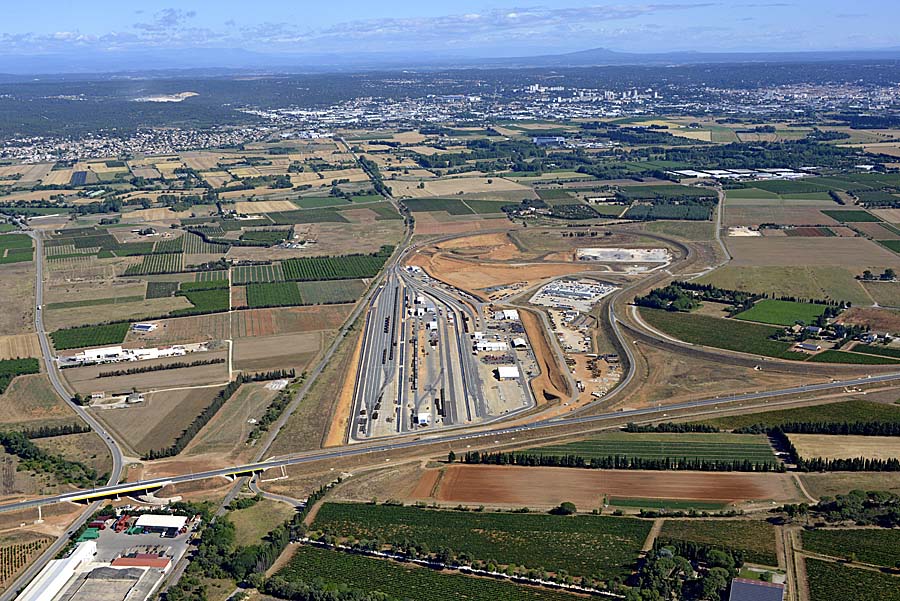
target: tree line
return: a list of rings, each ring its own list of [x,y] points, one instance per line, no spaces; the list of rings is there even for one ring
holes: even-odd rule
[[[177,362],[147,366],[137,367],[121,370],[116,370],[105,372],[100,372],[96,378],[101,378],[130,375],[152,372],[201,366],[225,363],[227,361],[223,358],[210,359],[198,360],[190,362]]]
[[[482,453],[478,451],[468,451],[463,458],[463,462],[469,464],[506,465],[553,467],[565,467],[593,469],[649,470],[660,471],[664,470],[722,472],[728,471],[751,472],[782,472],[785,468],[780,462],[770,461],[759,462],[746,459],[706,459],[669,457],[663,458],[646,458],[615,455],[588,458],[577,455],[546,455],[537,453],[513,452]],[[455,453],[452,458],[448,454],[448,460],[455,461]]]
[[[19,458],[20,462],[20,468],[41,472],[49,473],[62,483],[69,483],[84,488],[92,487],[99,482],[100,478],[96,470],[79,462],[68,460],[61,456],[49,453],[40,448],[28,438],[24,432],[0,432],[0,444],[6,452]]]
[[[881,436],[900,436],[900,422],[889,422],[877,421],[875,422],[787,422],[775,427],[768,426],[764,424],[755,424],[735,429],[733,433],[742,434],[770,434],[785,433],[808,434]]]
[[[630,433],[717,433],[721,431],[718,427],[711,425],[696,423],[678,423],[670,422],[655,424],[640,425],[629,421],[623,430]]]

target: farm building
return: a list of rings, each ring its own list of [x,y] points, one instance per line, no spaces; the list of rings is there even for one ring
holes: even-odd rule
[[[519,371],[518,367],[514,366],[499,366],[497,372],[498,370],[498,376],[501,381],[508,380],[515,380],[519,378]]]
[[[158,328],[158,324],[148,323],[136,323],[131,326],[132,331],[140,333],[148,333],[153,331]]]
[[[796,346],[797,349],[805,351],[814,352],[820,351],[823,348],[817,344],[802,342],[804,343],[798,343]]]
[[[142,514],[135,523],[135,526],[140,527],[146,530],[168,534],[172,534],[177,532],[184,527],[187,521],[186,517],[180,516],[157,514]]]
[[[784,594],[784,586],[780,584],[771,583],[758,580],[754,580],[741,578],[732,579],[729,601],[782,601]]]

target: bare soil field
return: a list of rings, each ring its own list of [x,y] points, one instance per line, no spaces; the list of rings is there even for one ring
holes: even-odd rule
[[[326,340],[325,331],[319,331],[262,337],[247,337],[236,340],[234,344],[234,358],[235,368],[246,371],[265,371],[275,369],[286,369],[295,368],[298,373],[304,371],[321,349]]]
[[[861,238],[753,238],[726,238],[728,247],[734,257],[733,262],[728,266],[792,266],[796,265],[819,266],[842,266],[860,269],[868,267],[887,266],[900,267],[900,257],[871,241]]]
[[[598,507],[604,495],[614,496],[736,502],[764,500],[784,501],[798,498],[799,492],[789,474],[771,474],[594,470],[570,468],[546,468],[456,465],[447,467],[432,496],[424,497],[420,500],[453,503],[549,507],[564,501],[570,501],[581,507]]]
[[[253,448],[245,443],[254,426],[248,420],[259,419],[278,392],[267,389],[263,383],[250,383],[243,385],[226,403],[189,444],[182,453],[183,457],[206,454],[215,454],[234,463],[250,459],[249,455]]]
[[[621,403],[630,408],[644,407],[660,403],[664,405],[739,393],[743,391],[775,390],[808,383],[821,382],[822,378],[816,378],[754,370],[749,368],[707,361],[674,353],[641,344],[634,347],[647,361],[648,371],[641,386]]]
[[[900,239],[900,235],[886,228],[878,223],[862,222],[854,224],[855,227],[867,235],[876,240],[896,240]]]
[[[796,448],[800,456],[804,458],[847,459],[860,457],[876,459],[885,459],[900,458],[900,440],[896,437],[839,435],[797,434],[788,434],[789,438]]]
[[[352,311],[353,305],[347,304],[303,307],[260,309],[232,313],[235,338],[269,336],[276,334],[312,332],[337,329],[347,318]]]
[[[523,281],[534,282],[548,278],[596,269],[598,265],[587,263],[557,263],[539,262],[531,263],[521,262],[501,264],[480,263],[453,257],[433,248],[426,248],[415,253],[408,259],[407,264],[420,266],[432,276],[456,287],[476,294],[477,289]]]
[[[297,205],[287,200],[277,201],[261,201],[251,202],[241,201],[234,203],[233,207],[238,213],[245,214],[253,214],[275,212],[292,211],[298,209]]]
[[[301,252],[302,256],[337,255],[351,253],[370,253],[378,251],[382,245],[389,244],[395,245],[401,240],[403,233],[403,221],[399,220],[391,220],[373,221],[368,223],[334,224],[327,223],[311,224],[305,237],[316,242]]]
[[[65,378],[75,391],[84,394],[102,391],[107,393],[126,392],[134,388],[141,391],[182,386],[221,383],[229,381],[227,362],[209,365],[110,377],[98,377],[101,373],[132,368],[136,366],[145,367],[198,360],[227,359],[227,351],[190,354],[185,357],[109,365],[97,365],[67,369],[62,372]]]
[[[843,324],[868,326],[874,331],[879,332],[900,332],[900,311],[894,310],[875,308],[866,308],[854,307],[840,314],[836,321]]]
[[[147,394],[143,403],[123,409],[91,409],[92,414],[102,421],[116,433],[120,439],[138,454],[142,454],[152,449],[159,449],[170,446],[188,423],[189,424],[210,402],[223,387],[204,388],[176,390]]]
[[[69,424],[80,421],[72,410],[55,393],[46,374],[34,374],[16,377],[4,393],[0,396],[0,424],[32,428],[47,425]]]
[[[514,229],[521,227],[507,220],[493,219],[484,219],[483,216],[473,215],[452,216],[443,212],[416,213],[415,231],[417,235],[441,235],[460,234],[502,228]]]
[[[883,220],[890,223],[900,223],[900,209],[875,209],[871,211],[871,212]]]
[[[7,359],[35,357],[41,357],[41,352],[37,333],[4,336],[0,336],[0,360]]]
[[[0,268],[0,289],[3,293],[0,297],[0,335],[12,335],[33,332],[34,306],[34,283],[35,279],[33,263],[7,264]]]
[[[353,351],[348,358],[348,368],[340,385],[340,391],[333,415],[322,447],[340,446],[347,436],[353,403],[353,396],[358,368],[359,356],[362,348],[363,336],[358,334]],[[347,338],[352,339],[352,336]]]
[[[68,282],[62,281],[54,282],[50,285],[45,284],[44,297],[46,304],[87,300],[144,296],[146,288],[145,281],[134,279],[119,278],[98,282]]]
[[[173,310],[190,308],[192,304],[183,296],[160,298],[123,303],[108,304],[100,306],[87,306],[59,309],[44,310],[44,325],[50,331],[64,328],[96,323],[100,321],[110,321],[133,320],[165,314]]]
[[[540,375],[532,380],[531,384],[536,401],[540,404],[544,402],[558,402],[563,399],[568,399],[571,392],[568,386],[568,381],[562,373],[560,367],[545,335],[538,316],[530,311],[520,310],[519,314],[541,371]]]

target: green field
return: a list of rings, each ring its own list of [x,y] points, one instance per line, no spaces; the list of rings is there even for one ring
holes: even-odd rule
[[[766,522],[755,520],[712,520],[693,519],[689,520],[666,520],[660,534],[660,540],[687,541],[738,551],[744,554],[745,561],[771,566],[777,566],[776,545],[776,532],[774,527]]]
[[[5,234],[0,236],[0,264],[7,264],[31,261],[33,257],[32,239],[28,236],[24,234]]]
[[[836,350],[826,350],[813,356],[808,361],[813,362],[836,363],[850,364],[869,365],[887,365],[900,363],[900,359],[894,359],[889,357],[873,355],[861,354]]]
[[[900,406],[861,400],[851,400],[843,402],[825,404],[816,406],[723,417],[704,421],[703,423],[723,428],[739,428],[759,424],[771,427],[797,422],[828,423],[860,423],[877,422],[900,423]]]
[[[503,214],[502,207],[510,204],[510,202],[483,200],[473,200],[469,199],[464,201],[466,205],[470,207],[476,214]]]
[[[95,306],[136,302],[144,300],[145,296],[128,296],[126,297],[112,297],[74,301],[51,303],[46,304],[44,308],[49,310],[75,308],[89,306]]]
[[[305,304],[331,304],[356,302],[362,296],[366,289],[366,284],[361,280],[342,280],[301,282],[295,283]]]
[[[644,229],[649,232],[667,234],[684,238],[688,240],[702,241],[714,239],[715,230],[715,224],[704,222],[677,222],[655,221],[645,225]],[[615,207],[619,212],[623,207]],[[596,210],[600,207],[592,206]]]
[[[186,284],[182,284],[181,289],[178,293],[179,296],[184,296],[193,306],[189,308],[175,310],[170,313],[173,316],[182,316],[205,313],[222,312],[229,310],[229,291],[227,285],[224,287],[208,289],[185,289]],[[191,283],[201,285],[206,283]]]
[[[268,215],[274,224],[279,225],[288,225],[304,223],[350,223],[339,211],[334,208],[315,208],[313,209],[299,209],[295,211],[279,212],[275,212]]]
[[[725,266],[697,280],[698,283],[711,284],[724,288],[752,292],[764,291],[776,296],[789,296],[797,298],[815,298],[850,302],[855,305],[863,306],[872,304],[872,300],[853,272],[841,267],[820,267],[808,266],[786,267],[739,267]]]
[[[421,199],[415,199],[403,200],[402,203],[408,208],[410,212],[425,212],[444,211],[452,215],[465,215],[475,213],[469,207],[460,200],[454,199],[423,198]]]
[[[792,181],[774,180],[768,181],[753,182],[753,187],[780,195],[787,194],[806,194],[820,192],[828,192],[829,188],[818,183],[806,181]]]
[[[896,253],[900,253],[900,240],[893,239],[895,240],[882,240],[876,241],[881,245]]]
[[[6,391],[9,384],[16,376],[39,373],[40,369],[40,364],[38,359],[34,358],[20,358],[16,359],[0,360],[0,394]]]
[[[710,511],[721,510],[725,508],[727,504],[720,502],[699,501],[691,500],[661,499],[639,498],[611,497],[606,500],[611,506],[632,508],[647,509],[686,510]]]
[[[736,315],[735,319],[758,322],[775,325],[790,326],[799,321],[807,325],[816,323],[817,319],[824,314],[827,305],[769,299],[765,299],[757,302],[749,309]]]
[[[512,564],[555,571],[565,569],[571,574],[607,578],[628,573],[651,527],[651,522],[636,519],[599,516],[556,516],[544,514],[523,514],[445,511],[408,507],[363,504],[325,503],[317,515],[312,528],[344,537],[367,539],[376,537],[389,543],[410,540],[426,544],[433,550],[443,546],[476,559],[496,561],[503,565]]]
[[[293,200],[292,202],[300,208],[303,209],[323,208],[327,207],[344,206],[348,203],[345,199],[336,197],[307,197]]]
[[[275,577],[294,583],[321,581],[335,588],[347,588],[367,593],[380,592],[392,599],[427,599],[433,601],[571,601],[583,598],[557,591],[523,586],[487,579],[444,573],[426,568],[303,545],[299,547],[287,566],[276,572]]]
[[[280,282],[276,283],[265,283],[249,284],[247,287],[247,300],[249,308],[256,308],[290,306],[302,305],[304,302],[296,283],[290,282]]]
[[[195,277],[195,281],[200,282],[206,282],[228,280],[228,272],[223,270],[218,271],[204,271],[196,273]]]
[[[878,222],[882,221],[874,215],[864,210],[822,210],[821,212],[839,222],[844,223]]]
[[[284,275],[281,264],[277,263],[276,264],[266,265],[237,266],[232,268],[232,275],[233,283],[238,285],[252,283],[284,281]]]
[[[900,359],[900,348],[896,348],[883,346],[876,346],[864,344],[858,344],[852,348],[853,352],[890,357]]]
[[[820,529],[803,531],[802,535],[803,549],[841,559],[847,558],[851,553],[855,555],[857,561],[892,568],[900,563],[900,530],[886,529],[868,529],[860,529],[824,530]]]
[[[287,260],[281,263],[285,280],[294,281],[307,281],[370,278],[376,276],[393,250],[393,247],[383,247],[379,253],[367,255],[346,255],[330,257],[312,257]]]
[[[183,267],[183,254],[178,254],[171,253],[167,254],[159,254],[143,255],[141,264],[131,265],[125,270],[125,275],[131,276],[136,275],[144,275],[173,273],[181,271]]]
[[[642,308],[639,313],[645,321],[656,329],[689,343],[779,358],[789,357],[791,344],[768,339],[769,336],[779,331],[779,328],[734,320],[724,319],[702,315]]]
[[[240,237],[240,241],[250,242],[267,246],[273,246],[282,242],[291,236],[292,231],[289,229],[282,229],[278,230],[255,230],[243,232]]]
[[[820,560],[806,559],[805,564],[812,601],[900,601],[900,584],[897,577],[867,570],[858,569]]]
[[[58,330],[50,334],[54,346],[57,350],[61,350],[119,344],[123,342],[129,328],[129,322],[118,322],[113,324],[83,326]]]
[[[602,458],[612,456],[624,456],[648,459],[685,458],[729,461],[734,460],[747,460],[760,463],[776,463],[776,458],[766,436],[744,435],[717,433],[645,433],[611,432],[575,442],[531,448],[522,452],[550,456],[563,456],[572,455],[587,458]]]

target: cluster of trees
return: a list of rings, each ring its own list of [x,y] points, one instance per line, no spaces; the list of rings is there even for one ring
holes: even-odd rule
[[[152,372],[201,366],[225,363],[225,358],[215,358],[211,359],[196,360],[189,362],[177,362],[153,365],[103,372],[99,372],[96,378],[101,378],[130,375]]]
[[[374,191],[378,194],[384,196],[390,196],[391,192],[391,188],[384,184],[383,177],[377,164],[367,157],[361,156],[359,160],[360,165],[373,182]]]
[[[268,431],[269,426],[275,422],[281,415],[291,400],[291,391],[285,390],[278,394],[274,400],[270,403],[265,412],[259,419],[248,436],[247,442],[252,442],[261,437],[264,432]]]
[[[892,281],[896,279],[896,271],[891,268],[886,268],[881,274],[877,276],[870,270],[864,270],[862,275],[858,278],[867,281],[873,281],[877,280],[886,281]]]
[[[483,453],[471,450],[464,455],[463,462],[470,464],[568,467],[592,469],[655,470],[726,471],[755,472],[784,471],[784,466],[777,462],[756,462],[745,459],[706,459],[667,457],[663,459],[634,457],[622,455],[613,455],[587,458],[579,455],[546,455],[535,453],[513,452]],[[455,454],[452,459],[448,454],[448,460],[455,460]]]
[[[282,379],[292,379],[297,376],[295,369],[291,368],[289,369],[279,369],[262,372],[257,372],[250,374],[242,374],[242,382],[258,382]]]
[[[736,290],[721,288],[708,284],[700,284],[682,281],[675,281],[663,288],[653,289],[645,297],[639,297],[634,300],[635,305],[674,311],[689,311],[699,306],[701,301],[705,301],[732,304],[731,315],[736,314],[750,308],[757,301],[767,297],[767,295]]]
[[[777,510],[789,520],[804,516],[808,525],[811,518],[818,520],[817,527],[827,523],[832,524],[850,522],[860,526],[877,526],[891,529],[900,525],[900,495],[885,491],[870,491],[854,490],[844,495],[833,497],[825,496],[816,504],[811,506],[806,503],[786,504]]]
[[[47,438],[59,436],[87,433],[92,430],[89,426],[79,423],[72,423],[68,424],[51,426],[41,426],[37,428],[25,429],[19,431],[29,439],[34,439]]]
[[[41,473],[49,473],[60,482],[71,484],[84,488],[92,487],[101,481],[97,471],[79,462],[67,460],[61,456],[48,453],[33,443],[24,432],[0,432],[0,444],[8,454],[17,456],[20,461],[19,469],[31,470]]]
[[[14,378],[20,375],[33,374],[39,373],[39,361],[35,358],[28,358],[22,359],[14,359],[0,360],[0,394],[3,393]]]
[[[657,540],[653,550],[642,564],[636,576],[637,587],[628,590],[625,597],[626,601],[667,601],[671,599],[686,601],[719,601],[726,597],[731,579],[738,575],[739,569],[743,564],[742,558],[733,552],[694,544],[669,541],[665,543]]]
[[[206,601],[206,591],[202,578],[229,578],[243,584],[266,590],[265,572],[275,561],[290,542],[305,533],[306,527],[304,522],[310,510],[332,486],[341,481],[337,481],[321,487],[307,498],[306,502],[291,519],[268,533],[260,544],[245,546],[237,545],[234,524],[225,516],[214,518],[210,515],[204,519],[199,542],[195,555],[189,565],[183,578],[168,590],[166,597],[168,601]],[[308,599],[331,600],[331,597],[314,597]],[[292,600],[296,597],[284,597]]]

